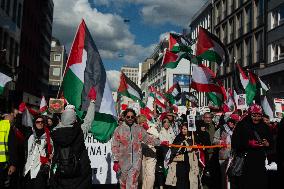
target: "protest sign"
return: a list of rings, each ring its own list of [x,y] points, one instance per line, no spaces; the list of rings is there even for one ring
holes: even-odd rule
[[[88,153],[89,158],[91,162],[92,174],[92,183],[95,184],[117,184],[117,177],[116,173],[112,170],[113,164],[111,148],[111,139],[109,142],[105,143],[101,143],[96,140],[91,133],[86,137],[85,143]]]
[[[64,99],[58,99],[50,98],[49,103],[49,107],[48,111],[51,113],[62,113],[64,109]]]

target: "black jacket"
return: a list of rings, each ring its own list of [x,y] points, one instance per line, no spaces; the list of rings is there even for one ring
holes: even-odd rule
[[[83,133],[79,124],[78,124],[71,127],[69,127],[55,128],[51,134],[52,139],[54,144],[54,158],[53,162],[56,162],[56,158],[58,153],[58,148],[61,147],[66,147],[70,146],[71,147],[74,154],[78,157],[79,157],[80,173],[78,177],[72,178],[60,178],[60,176],[56,175],[54,175],[54,188],[59,189],[86,189],[91,188],[92,180],[92,172],[89,159],[87,150],[85,146]]]
[[[257,136],[255,136],[254,131],[259,135],[261,139],[266,139],[272,147],[272,136],[268,126],[262,122],[258,124],[253,124],[251,117],[247,115],[247,117],[237,124],[232,136],[232,146],[233,150],[237,153],[247,153],[244,166],[244,173],[242,181],[242,188],[247,189],[256,188],[263,189],[267,188],[267,181],[265,165],[266,152],[269,148],[265,147],[253,148],[249,146],[249,140],[257,140]]]

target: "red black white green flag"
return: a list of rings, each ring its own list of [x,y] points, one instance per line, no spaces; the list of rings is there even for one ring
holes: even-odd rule
[[[211,62],[216,62],[218,65],[227,64],[229,63],[229,55],[227,50],[223,43],[222,43],[218,37],[209,32],[205,29],[201,27],[199,27],[199,31],[197,40],[196,51],[196,55],[197,57],[201,57],[202,59],[207,60]]]
[[[132,81],[122,72],[120,78],[120,84],[118,90],[118,94],[125,96],[132,99],[133,101],[141,103],[143,97],[141,89]]]
[[[89,105],[90,101],[88,97],[89,91],[93,88],[97,92],[97,96],[95,110],[96,111],[94,121],[92,125],[91,130],[97,140],[104,142],[108,141],[111,137],[117,125],[117,118],[114,101],[112,95],[108,82],[105,69],[98,51],[98,50],[83,19],[79,26],[72,45],[68,59],[62,85],[65,99],[71,104],[75,106],[81,116],[83,115],[83,111],[86,111]]]

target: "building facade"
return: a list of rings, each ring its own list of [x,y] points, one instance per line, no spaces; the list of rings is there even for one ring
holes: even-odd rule
[[[199,32],[199,28],[200,26],[212,33],[212,0],[208,0],[201,8],[201,9],[196,12],[193,16],[189,25],[190,29],[190,35],[192,40],[196,41]],[[198,92],[192,89],[191,89],[194,94],[195,94],[199,101],[199,106],[207,106],[208,104],[208,100],[206,94],[202,92]],[[193,54],[195,54],[196,48],[196,43],[192,45]],[[203,65],[204,64],[208,66],[214,66],[213,64],[208,65],[210,64],[209,63],[208,61],[203,61]]]
[[[284,81],[282,77],[281,77],[284,73],[284,0],[268,0],[267,17],[267,34],[266,32],[267,43],[264,49],[266,50],[267,60],[263,68],[259,69],[258,73],[265,82],[269,84],[270,88],[270,93],[273,98],[283,98],[284,94]]]
[[[122,66],[121,69],[122,72],[132,81],[137,85],[139,84],[138,80],[139,76],[139,69],[138,67]]]
[[[20,66],[19,79],[16,86],[16,89],[20,98],[26,99],[30,100],[25,103],[32,103],[37,106],[35,99],[42,96],[48,94],[48,82],[49,74],[50,54],[52,33],[53,13],[53,9],[54,5],[52,0],[39,1],[37,0],[25,0],[23,7],[23,16],[21,36],[22,39],[20,47]]]
[[[223,79],[225,88],[232,88],[233,84],[232,79],[232,73],[235,62],[236,62],[247,69],[254,70],[264,66],[266,60],[267,54],[265,50],[266,36],[266,16],[267,0],[213,0],[212,19],[212,31],[224,44],[228,49],[230,60],[228,64],[220,68],[220,78]],[[216,72],[216,67],[212,69]]]
[[[21,37],[22,22],[23,6],[23,0],[1,0],[0,3],[0,72],[12,77],[13,81],[8,83],[6,89],[0,99],[1,108],[7,109],[13,105],[13,99],[15,95],[15,82],[17,82],[17,78],[19,69],[19,60]]]
[[[155,49],[152,55],[145,60],[144,64],[151,62],[150,67],[146,73],[143,76],[141,80],[141,89],[145,94],[147,97],[148,88],[151,86],[155,87],[158,91],[166,92],[174,83],[178,82],[183,92],[184,91],[189,91],[189,87],[191,78],[190,61],[183,59],[179,62],[178,66],[174,69],[172,69],[162,68],[163,50],[168,47],[168,42],[166,38],[164,41],[160,42],[160,43]]]
[[[63,79],[63,76],[66,64],[67,58],[66,50],[64,45],[61,45],[58,39],[54,38],[52,38],[51,45],[50,59],[49,76],[49,87],[48,96],[53,98],[57,96],[58,91]]]

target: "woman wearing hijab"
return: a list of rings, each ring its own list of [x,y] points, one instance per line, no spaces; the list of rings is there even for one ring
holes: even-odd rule
[[[52,157],[52,142],[49,131],[46,127],[44,118],[42,116],[38,116],[35,120],[33,127],[33,132],[30,136],[26,142],[25,147],[25,155],[26,159],[24,169],[24,187],[27,189],[39,189],[37,188],[43,189],[47,188],[47,184],[49,169],[50,161]]]
[[[59,124],[54,128],[52,134],[52,138],[54,142],[54,154],[52,166],[52,184],[53,188],[58,189],[87,189],[91,188],[92,182],[92,172],[89,159],[87,150],[84,142],[94,119],[95,111],[95,103],[96,95],[95,91],[93,95],[89,94],[89,98],[91,99],[87,112],[82,124],[77,120],[75,109],[73,105],[67,105],[61,116],[61,120]]]
[[[238,154],[247,154],[245,158],[243,169],[243,174],[240,178],[240,186],[236,186],[236,188],[247,189],[255,188],[260,189],[267,189],[267,177],[266,170],[265,166],[266,152],[272,145],[272,136],[269,129],[267,125],[263,123],[262,118],[262,109],[258,104],[254,104],[248,108],[248,115],[241,121],[237,125],[233,133],[232,138],[232,149]]]

